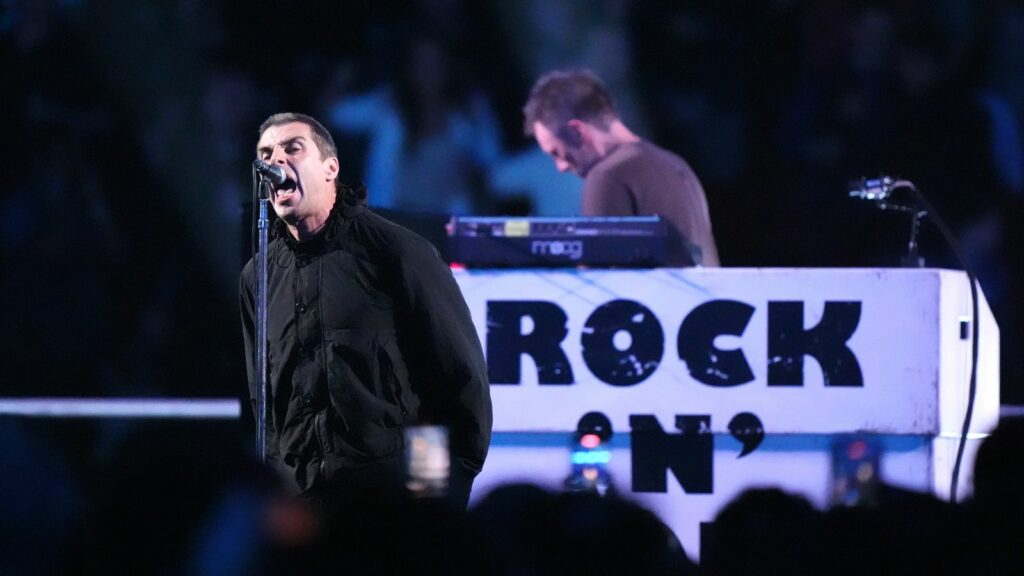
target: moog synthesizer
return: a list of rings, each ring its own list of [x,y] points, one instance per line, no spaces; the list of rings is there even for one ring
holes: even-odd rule
[[[667,224],[658,216],[617,217],[451,217],[446,227],[449,241],[449,254],[453,262],[470,267],[566,267],[579,266],[602,267],[656,267],[664,265],[666,253]]]

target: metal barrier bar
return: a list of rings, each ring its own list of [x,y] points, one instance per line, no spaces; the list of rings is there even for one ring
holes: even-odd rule
[[[1004,418],[1015,417],[1019,417],[1024,416],[1024,405],[1004,405],[1006,404],[1000,406],[1000,416]]]
[[[240,402],[236,399],[183,399],[161,398],[0,398],[0,415],[8,415],[49,418],[153,418],[176,419],[239,419],[241,412]]]

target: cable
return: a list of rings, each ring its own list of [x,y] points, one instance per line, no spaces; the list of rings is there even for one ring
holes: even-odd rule
[[[971,365],[968,402],[951,478],[949,501],[956,504],[959,478],[963,457],[973,415],[977,386],[977,375],[979,344],[979,306],[977,288],[978,283],[973,270],[964,256],[961,248],[955,237],[933,206],[916,187],[912,182],[905,180],[897,180],[891,183],[890,189],[907,188],[912,191],[918,204],[924,208],[932,221],[944,238],[967,275],[970,286],[972,317],[971,343]]]

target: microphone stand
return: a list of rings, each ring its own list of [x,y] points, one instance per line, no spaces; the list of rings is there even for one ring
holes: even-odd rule
[[[917,236],[919,231],[921,219],[928,215],[927,211],[913,207],[883,202],[879,202],[878,207],[883,210],[892,210],[906,213],[911,215],[911,222],[910,237],[908,243],[907,252],[901,259],[901,267],[908,268],[923,268],[925,265],[925,259],[919,255],[918,249]]]
[[[256,356],[255,361],[257,380],[256,418],[257,422],[257,455],[261,463],[265,463],[267,456],[266,421],[268,381],[268,329],[267,325],[268,277],[268,230],[269,226],[268,205],[270,200],[271,182],[265,176],[259,179],[257,234],[258,249],[256,259]]]
[[[924,258],[919,255],[917,238],[920,227],[920,221],[928,215],[928,211],[919,207],[920,202],[913,206],[895,203],[890,201],[893,190],[900,188],[912,188],[917,193],[911,182],[903,180],[896,180],[890,177],[883,177],[876,180],[862,180],[850,184],[855,189],[850,191],[850,196],[875,202],[877,208],[887,211],[894,211],[909,214],[911,218],[910,235],[907,247],[907,252],[900,260],[901,267],[908,268],[922,268],[926,265]]]

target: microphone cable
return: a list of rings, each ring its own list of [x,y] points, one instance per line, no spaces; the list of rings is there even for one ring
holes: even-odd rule
[[[913,183],[907,180],[884,177],[877,180],[862,180],[860,190],[851,191],[849,195],[876,201],[883,210],[893,205],[886,204],[891,191],[902,188],[908,189],[913,193],[916,203],[924,209],[951,249],[967,276],[970,285],[971,305],[971,366],[969,383],[968,400],[951,477],[949,501],[956,504],[959,481],[963,458],[974,410],[977,387],[977,375],[979,348],[979,309],[977,279],[972,268],[965,257],[962,248],[952,232],[934,207]]]

